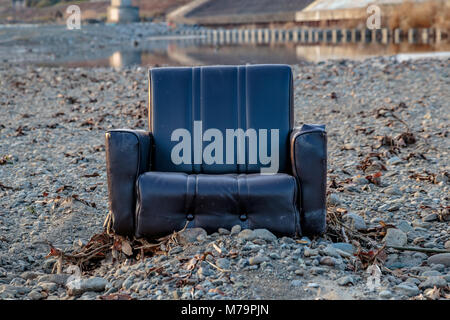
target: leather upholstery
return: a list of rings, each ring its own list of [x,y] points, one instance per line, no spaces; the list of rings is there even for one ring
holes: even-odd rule
[[[138,207],[136,211],[136,233],[138,237],[147,236],[162,236],[183,228],[188,221],[190,227],[202,227],[209,233],[216,232],[219,226],[230,229],[238,224],[245,228],[255,229],[260,228],[269,228],[277,235],[294,235],[300,233],[299,216],[297,208],[297,185],[294,177],[286,174],[265,175],[255,174],[229,174],[215,175],[156,172],[148,172],[139,176],[137,183],[137,189]]]
[[[266,228],[278,235],[315,235],[324,232],[326,211],[325,204],[327,140],[324,125],[305,125],[300,129],[293,129],[292,73],[288,65],[255,65],[250,66],[231,66],[180,68],[158,68],[150,70],[149,91],[149,120],[150,132],[139,130],[111,130],[106,133],[106,149],[109,202],[115,232],[122,235],[155,238],[183,228],[188,220],[188,227],[200,227],[214,233],[219,227],[230,228],[238,223],[244,228]],[[279,173],[272,175],[259,175],[262,164],[241,164],[202,164],[174,165],[171,160],[171,150],[176,142],[171,141],[172,130],[183,128],[192,131],[194,120],[202,120],[204,132],[207,128],[230,129],[279,129],[280,162]]]
[[[286,65],[250,65],[246,66],[220,66],[188,67],[154,68],[149,70],[150,97],[149,124],[155,143],[155,150],[153,162],[153,170],[158,171],[196,173],[249,173],[260,172],[261,164],[249,164],[248,149],[248,142],[246,146],[245,164],[238,164],[236,160],[233,164],[185,164],[175,165],[171,160],[171,150],[178,143],[171,140],[171,135],[174,130],[180,128],[185,128],[193,134],[193,121],[202,121],[203,131],[212,128],[217,128],[225,135],[225,129],[279,129],[279,172],[290,172],[289,149],[289,135],[293,126],[293,109],[292,76],[291,68]],[[235,144],[235,159],[237,154],[237,149]]]
[[[134,235],[134,218],[136,198],[135,185],[136,181],[140,174],[149,170],[150,162],[151,144],[152,146],[151,136],[148,132],[140,130],[131,130],[122,129],[108,131],[106,135],[106,157],[109,197],[109,206],[112,212],[113,229],[117,234]]]
[[[326,208],[326,185],[327,163],[327,138],[324,125],[308,125],[304,124],[300,129],[294,129],[291,135],[291,158],[293,169],[293,174],[297,178],[300,190],[298,203],[301,209],[302,233],[306,235],[322,234],[325,230]]]

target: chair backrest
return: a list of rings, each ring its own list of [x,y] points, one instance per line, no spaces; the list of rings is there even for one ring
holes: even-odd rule
[[[271,152],[278,141],[279,159],[278,172],[290,172],[289,145],[289,135],[293,125],[293,110],[292,71],[289,65],[247,65],[245,66],[214,66],[153,68],[149,70],[149,127],[153,135],[154,145],[152,160],[152,170],[157,171],[195,173],[255,173],[270,165],[263,156],[267,154],[272,157],[271,161],[275,161]],[[244,146],[238,142],[238,138],[231,140],[227,135],[234,132],[236,137],[245,132]],[[267,140],[267,150],[261,143]],[[191,135],[190,139],[185,139],[186,132]],[[223,145],[223,152],[219,149],[221,141]],[[256,131],[258,143],[253,138]],[[220,132],[223,138],[217,137]]]

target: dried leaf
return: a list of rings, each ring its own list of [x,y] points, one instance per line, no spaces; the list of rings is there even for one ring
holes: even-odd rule
[[[133,255],[133,251],[131,246],[129,242],[127,240],[123,240],[121,244],[121,249],[124,254],[128,256],[132,256]]]
[[[435,288],[430,288],[425,290],[424,292],[424,296],[429,299],[432,300],[436,300],[440,299],[441,295],[440,289],[435,286],[433,287]]]

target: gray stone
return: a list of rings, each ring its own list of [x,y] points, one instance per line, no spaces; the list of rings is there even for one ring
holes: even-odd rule
[[[44,298],[45,297],[42,293],[37,290],[32,290],[28,295],[28,297],[32,300],[40,300]]]
[[[363,230],[367,229],[366,223],[362,217],[355,213],[349,213],[345,215],[344,215],[343,219],[348,222],[348,224],[352,227],[357,230]]]
[[[222,235],[229,235],[230,233],[230,231],[224,228],[219,228],[218,231],[219,234]]]
[[[319,263],[322,265],[330,266],[334,266],[336,265],[336,261],[333,257],[325,256],[321,258]]]
[[[221,268],[224,269],[229,269],[230,267],[230,261],[226,258],[220,258],[216,260],[216,265]]]
[[[355,284],[354,278],[349,275],[345,276],[344,276],[338,279],[337,282],[340,286],[346,286],[350,284],[353,285]]]
[[[297,279],[296,280],[292,280],[291,283],[291,285],[295,287],[299,287],[302,286],[302,281]]]
[[[331,244],[331,246],[337,249],[341,250],[350,254],[353,254],[355,250],[352,244],[343,242],[337,242],[339,243],[335,243]]]
[[[338,195],[334,193],[332,193],[329,197],[329,203],[330,205],[334,205],[337,206],[341,204],[341,201]]]
[[[384,290],[379,293],[379,297],[382,299],[390,299],[392,296],[393,295],[391,291],[387,290]]]
[[[389,165],[395,165],[400,164],[404,161],[403,160],[396,156],[392,157],[385,162]]]
[[[419,285],[419,288],[424,289],[436,287],[441,288],[439,287],[444,287],[447,285],[447,281],[442,277],[436,276],[432,276],[430,277],[429,277]]]
[[[249,264],[252,265],[258,265],[264,262],[269,261],[269,258],[266,256],[259,255],[249,258]]]
[[[439,264],[433,264],[431,265],[431,269],[434,270],[441,272],[443,272],[445,269],[445,265],[443,264],[437,263]]]
[[[232,234],[230,235],[235,235],[240,233],[241,231],[241,227],[240,225],[237,225],[233,226],[230,233]]]
[[[303,276],[304,274],[304,270],[302,269],[296,269],[294,272],[295,274],[299,276]]]
[[[59,285],[65,285],[67,280],[70,276],[69,274],[48,274],[38,277],[38,282],[50,282],[55,283]]]
[[[336,249],[336,248],[331,245],[327,245],[322,251],[322,255],[323,254],[327,256],[335,257],[336,258],[340,258],[340,256]]]
[[[265,240],[269,242],[275,241],[277,238],[275,235],[268,230],[266,229],[255,229],[254,231],[253,229],[253,234],[255,237],[256,238]]]
[[[279,254],[275,252],[273,252],[269,254],[269,257],[272,259],[276,260],[281,258]]]
[[[422,276],[427,277],[435,276],[439,276],[443,275],[438,271],[434,270],[428,270],[430,271],[426,271],[421,274]]]
[[[369,182],[365,177],[355,176],[356,177],[352,177],[354,178],[352,179],[355,184],[360,185],[364,185],[369,183]]]
[[[205,230],[201,228],[188,228],[178,233],[178,240],[180,244],[185,245],[191,243],[196,242],[198,237],[202,235],[205,239],[207,235],[207,234]]]
[[[405,220],[400,220],[396,225],[396,227],[406,233],[411,232],[415,231],[414,230],[410,223]]]
[[[108,283],[108,281],[103,278],[99,277],[92,277],[87,279],[79,279],[73,280],[67,283],[66,286],[68,290],[68,294],[72,296],[75,295],[80,295],[86,292],[92,291],[93,292],[99,292],[103,291]]]
[[[317,249],[311,249],[307,247],[304,250],[304,256],[306,257],[310,257],[319,255],[319,250]]]
[[[248,229],[243,229],[237,236],[237,237],[243,240],[247,240],[250,241],[256,239],[256,237],[253,231],[254,230]]]
[[[201,278],[205,278],[214,275],[214,273],[212,269],[208,267],[204,266],[200,266],[202,267],[198,268],[197,275]]]
[[[41,273],[30,271],[26,271],[21,274],[21,278],[25,279],[26,280],[33,280],[40,276],[44,275]]]
[[[384,243],[385,242],[387,246],[404,246],[407,242],[407,235],[402,231],[398,229],[393,228],[389,228],[384,239]]]
[[[430,222],[438,220],[438,215],[436,213],[432,213],[427,215],[421,219],[425,222]]]
[[[402,192],[398,187],[394,186],[393,187],[389,187],[385,189],[384,188],[384,193],[390,195],[396,195],[401,196],[402,194]]]
[[[419,293],[420,292],[418,287],[412,283],[410,283],[404,282],[400,284],[396,286],[395,285],[395,290],[401,294],[410,297],[418,295]]]
[[[52,292],[56,290],[58,287],[59,286],[55,283],[51,282],[41,282],[37,284],[47,292]]]
[[[450,253],[439,253],[441,254],[436,254],[429,257],[427,261],[427,262],[429,265],[434,264],[441,264],[445,266],[446,267],[450,267]]]

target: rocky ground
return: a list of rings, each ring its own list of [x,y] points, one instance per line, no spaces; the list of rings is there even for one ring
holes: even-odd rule
[[[56,259],[44,258],[49,251],[48,242],[67,252],[76,250],[103,229],[102,224],[108,212],[104,140],[105,130],[112,128],[146,128],[147,81],[145,68],[137,67],[116,72],[108,68],[43,68],[2,63],[0,69],[0,299],[98,299],[102,296],[112,298],[167,299],[449,299],[450,253],[436,254],[439,250],[450,250],[449,199],[449,60],[421,60],[400,63],[393,58],[377,58],[360,62],[344,61],[295,65],[295,123],[326,123],[328,133],[328,193],[329,211],[346,223],[342,234],[334,233],[338,228],[317,239],[277,238],[266,230],[224,230],[208,235],[202,230],[194,229],[178,234],[179,244],[171,246],[169,252],[140,260],[127,259],[117,263],[108,258],[97,268],[78,275],[76,268],[64,266],[61,274],[51,273]],[[382,272],[379,285],[371,290],[369,273],[364,270],[357,246],[370,247],[364,240],[369,238],[375,246],[418,247],[433,253],[385,248],[376,260]]]

